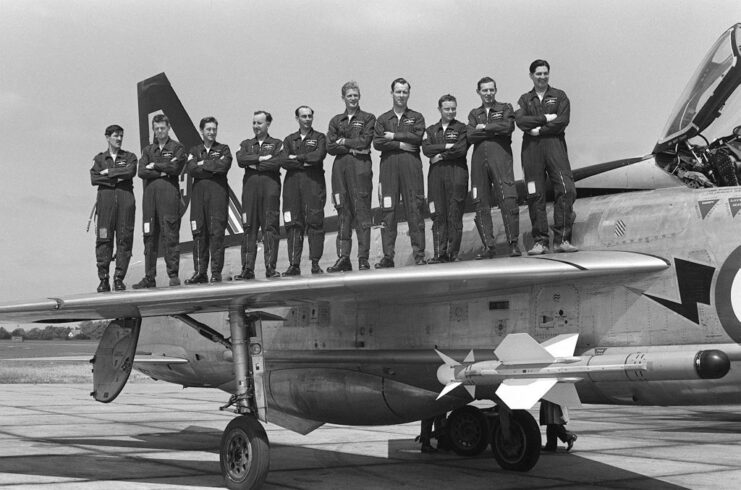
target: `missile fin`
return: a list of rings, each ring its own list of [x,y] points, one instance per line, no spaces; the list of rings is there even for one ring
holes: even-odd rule
[[[456,366],[460,366],[460,363],[439,351],[440,350],[435,349],[435,351],[446,365],[451,367]]]
[[[554,356],[543,347],[532,337],[526,333],[508,334],[501,342],[495,350],[494,353],[502,363],[510,364],[551,363],[555,361]]]
[[[556,383],[542,398],[548,401],[559,405],[563,407],[574,408],[580,408],[582,405],[579,397],[575,388],[575,383]]]
[[[502,382],[496,392],[496,395],[511,409],[530,409],[557,383],[557,379],[553,378],[533,378],[529,379],[507,379]]]
[[[575,333],[576,334],[562,334],[552,338],[540,344],[544,348],[554,357],[570,357],[574,355],[574,353],[579,334]]]
[[[465,388],[468,392],[472,399],[475,399],[475,385],[464,385]]]
[[[451,382],[445,386],[436,399],[437,400],[438,400],[449,393],[462,384],[462,382]]]
[[[467,356],[465,358],[463,362],[466,363],[473,363],[475,362],[475,358],[473,349],[471,349]]]

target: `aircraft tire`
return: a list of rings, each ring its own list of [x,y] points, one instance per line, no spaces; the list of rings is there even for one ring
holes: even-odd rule
[[[245,415],[234,418],[227,426],[222,436],[220,450],[220,467],[227,488],[235,490],[252,489],[260,488],[265,480],[269,471],[270,451],[268,439],[264,428],[254,416]]]
[[[489,443],[489,436],[490,432],[489,425],[487,418],[478,408],[468,405],[451,412],[446,421],[446,430],[451,449],[457,454],[461,456],[475,456],[482,453],[486,448]]]
[[[512,410],[510,425],[514,444],[510,447],[506,446],[499,417],[492,418],[491,444],[495,459],[502,469],[516,471],[528,471],[533,468],[539,459],[541,448],[541,436],[539,426],[531,414],[524,410]]]

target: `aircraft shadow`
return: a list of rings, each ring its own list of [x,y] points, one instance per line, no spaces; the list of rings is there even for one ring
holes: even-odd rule
[[[527,473],[510,472],[499,469],[489,449],[478,457],[466,458],[447,452],[424,455],[419,452],[419,445],[410,439],[394,439],[387,442],[387,457],[357,454],[359,441],[336,443],[323,443],[306,446],[271,444],[271,470],[264,488],[322,489],[371,488],[444,488],[447,484],[454,488],[585,488],[594,487],[662,489],[683,488],[650,478],[640,474],[580,457],[578,452],[543,454],[535,468]],[[73,478],[88,482],[107,481],[222,488],[218,459],[204,460],[200,452],[217,453],[222,432],[208,427],[191,426],[179,432],[155,432],[137,435],[125,440],[94,438],[24,438],[34,446],[33,454],[8,456],[0,459],[0,473],[45,477]],[[77,451],[64,455],[63,448],[73,448]]]

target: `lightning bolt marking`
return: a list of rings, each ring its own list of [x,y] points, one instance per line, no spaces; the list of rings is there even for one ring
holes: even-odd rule
[[[715,268],[710,266],[675,258],[674,260],[677,280],[680,296],[680,303],[648,294],[645,296],[695,323],[699,324],[698,302],[710,306],[710,290]]]

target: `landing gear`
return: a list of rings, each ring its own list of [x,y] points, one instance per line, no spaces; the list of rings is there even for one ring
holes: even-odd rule
[[[524,410],[507,410],[500,407],[499,417],[492,418],[491,444],[495,459],[502,469],[517,471],[528,471],[533,468],[539,459],[541,446],[541,437],[538,424],[530,413]]]
[[[220,466],[227,487],[234,490],[251,489],[260,488],[267,476],[269,470],[270,452],[268,439],[265,430],[258,420],[251,415],[244,415],[235,418],[229,423],[222,436],[220,450]]]
[[[486,417],[478,408],[468,405],[455,410],[448,416],[446,424],[446,429],[451,448],[456,454],[463,456],[475,456],[483,452],[489,443],[489,424]]]

